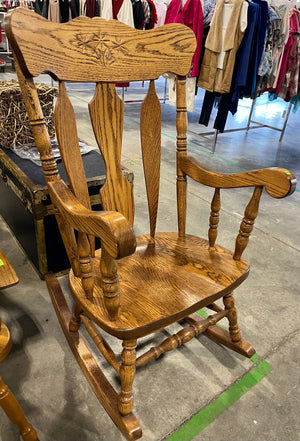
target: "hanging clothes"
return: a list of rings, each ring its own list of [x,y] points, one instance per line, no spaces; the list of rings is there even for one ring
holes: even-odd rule
[[[34,11],[45,18],[49,19],[48,18],[49,0],[36,0],[34,4]]]
[[[199,63],[202,45],[203,23],[203,14],[201,0],[187,0],[184,5],[181,0],[172,0],[168,7],[165,20],[165,24],[172,23],[182,23],[192,29],[196,37],[197,43],[196,49],[192,61],[190,74],[188,75],[186,88],[187,104],[187,110],[193,112],[196,86],[196,80],[199,73]],[[175,77],[169,75],[169,103],[172,105],[176,105],[176,84]]]
[[[133,9],[134,27],[137,29],[142,29],[144,25],[145,21],[145,18],[143,6],[141,0],[131,0]]]
[[[199,72],[199,61],[201,50],[202,43],[203,23],[203,17],[202,6],[200,0],[187,0],[182,7],[182,0],[172,0],[168,7],[166,15],[165,24],[172,23],[180,23],[184,24],[194,31],[196,38],[197,42],[197,46],[192,61],[192,69],[190,75],[195,78]]]
[[[151,19],[151,15],[150,6],[147,0],[141,0],[142,5],[144,13],[145,21],[144,19],[143,28],[141,29],[146,29],[146,28],[149,24]]]
[[[145,29],[153,29],[155,24],[156,22],[157,24],[157,17],[156,8],[154,2],[151,0],[147,0],[150,10],[150,19],[148,25],[145,26]]]
[[[49,0],[48,19],[53,22],[59,23],[61,20],[60,13],[59,0]]]
[[[130,0],[104,0],[103,5],[102,14],[101,12],[101,17],[107,20],[116,19],[132,27],[134,27],[133,11],[132,4]],[[116,15],[114,17],[114,10]],[[113,5],[114,2],[114,7]]]
[[[162,0],[154,0],[155,8],[156,6],[157,17],[157,21],[154,25],[154,28],[158,27],[164,24],[167,10],[167,6],[165,2]]]
[[[247,15],[248,3],[243,0],[237,0],[233,3],[225,3],[225,0],[219,0],[216,6],[214,15],[205,45],[205,51],[202,62],[198,82],[198,86],[212,92],[228,93],[230,90],[236,54],[242,40],[247,24]]]
[[[96,0],[86,0],[86,16],[92,18],[96,16],[97,16],[97,4]]]
[[[71,15],[70,6],[69,0],[59,0],[59,5],[61,18],[61,22],[63,23],[67,22],[71,19]]]
[[[79,16],[79,12],[80,4],[79,0],[70,0],[70,6],[72,19],[73,19]]]

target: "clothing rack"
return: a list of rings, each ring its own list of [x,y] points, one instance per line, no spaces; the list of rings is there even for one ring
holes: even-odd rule
[[[251,129],[263,128],[267,128],[275,130],[281,132],[280,139],[279,137],[279,142],[281,142],[283,138],[285,132],[289,117],[292,106],[292,103],[290,103],[286,111],[284,122],[282,128],[280,128],[252,120],[252,116],[254,109],[256,99],[253,99],[252,102],[250,112],[248,119],[247,125],[246,127],[229,129],[225,130],[221,133],[227,133],[240,131],[244,131],[248,132]],[[214,131],[208,132],[198,133],[188,130],[188,134],[198,137],[205,140],[211,141],[212,143],[211,153],[213,154],[215,153],[217,140],[219,134],[219,130],[215,129]],[[212,141],[209,136],[213,135]],[[250,125],[251,123],[256,125]]]
[[[139,100],[125,100],[125,87],[123,87],[121,91],[121,98],[124,103],[136,103],[143,102],[143,99]],[[163,98],[159,98],[159,101],[161,101],[164,103],[166,102],[167,96],[167,79],[165,79],[164,87],[164,91]]]

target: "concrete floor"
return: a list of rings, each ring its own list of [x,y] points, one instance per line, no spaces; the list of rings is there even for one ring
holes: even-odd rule
[[[275,200],[265,194],[262,201],[260,215],[245,255],[252,265],[249,278],[236,292],[239,320],[243,335],[256,349],[260,359],[248,360],[222,347],[202,336],[138,370],[134,384],[135,400],[135,413],[142,425],[145,441],[171,440],[220,441],[299,441],[299,372],[300,360],[299,341],[300,197],[298,189],[289,199]],[[37,430],[41,441],[116,441],[124,439],[98,402],[78,366],[64,337],[54,311],[45,285],[4,222],[0,219],[0,245],[14,267],[20,279],[19,284],[0,293],[0,316],[10,329],[14,344],[12,352],[0,367],[1,375],[23,407],[27,417]],[[280,134],[274,130],[263,128],[219,134],[215,155],[210,154],[211,143],[189,134],[189,152],[205,165],[221,172],[231,172],[275,166],[287,167],[300,179],[299,114],[291,114],[282,144],[278,142]],[[162,167],[158,230],[176,229],[175,174],[175,109],[166,104],[162,104]],[[125,104],[124,134],[129,135],[123,150],[123,164],[133,170],[136,207],[135,230],[137,235],[148,230],[148,224],[137,121],[140,104]],[[232,248],[249,192],[249,190],[223,192],[218,243]],[[188,232],[206,236],[211,192],[190,181],[188,205]],[[95,143],[84,107],[92,95],[91,86],[71,85],[68,89],[77,113],[82,120],[79,126],[79,136],[89,143]],[[286,102],[270,103],[262,96],[255,106],[255,118],[267,124],[281,126]],[[241,102],[237,117],[229,117],[226,128],[246,127],[251,100]],[[17,430],[0,411],[0,441],[11,441],[19,439]],[[199,133],[212,129],[197,125],[203,96],[201,92],[196,98],[195,111],[189,114],[189,130]],[[125,95],[125,100],[132,100],[145,95],[145,88],[140,84],[132,84]],[[149,346],[165,337],[166,331],[157,336],[146,338],[142,346]],[[14,73],[0,74],[0,80],[14,77]],[[158,82],[159,94],[163,93],[164,80]],[[62,276],[60,281],[66,285],[66,277]],[[112,382],[117,381],[111,372]]]

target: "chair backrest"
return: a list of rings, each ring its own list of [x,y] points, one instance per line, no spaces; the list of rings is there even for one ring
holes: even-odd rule
[[[33,79],[42,73],[46,72],[59,82],[59,91],[54,113],[56,133],[63,162],[72,192],[85,207],[89,208],[90,204],[83,165],[79,148],[74,110],[67,94],[65,82],[96,82],[95,94],[88,106],[95,137],[106,165],[106,181],[101,191],[102,209],[117,211],[122,214],[133,224],[134,208],[132,187],[124,177],[121,168],[121,152],[124,104],[117,94],[115,88],[115,82],[150,80],[148,92],[141,107],[141,142],[149,209],[151,236],[155,234],[160,173],[161,121],[160,103],[155,91],[154,80],[167,71],[178,75],[177,86],[178,105],[177,112],[178,152],[186,150],[186,132],[185,77],[189,71],[196,44],[193,32],[185,26],[178,24],[171,24],[147,31],[138,31],[114,20],[108,21],[101,18],[93,18],[81,17],[64,24],[53,23],[24,8],[17,8],[6,15],[5,28],[14,53],[16,69],[36,145],[39,150],[47,184],[59,179],[56,163],[52,155],[49,137]],[[76,244],[71,229],[58,219],[60,228],[68,238],[67,250],[73,269],[76,273]]]

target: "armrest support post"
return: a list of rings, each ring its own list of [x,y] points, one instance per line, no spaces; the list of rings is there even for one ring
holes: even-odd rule
[[[252,197],[245,210],[245,214],[242,222],[241,223],[239,232],[236,241],[235,251],[233,256],[234,260],[240,260],[243,252],[248,244],[251,233],[253,229],[255,220],[258,214],[260,198],[262,193],[263,187],[258,185],[254,190]]]

